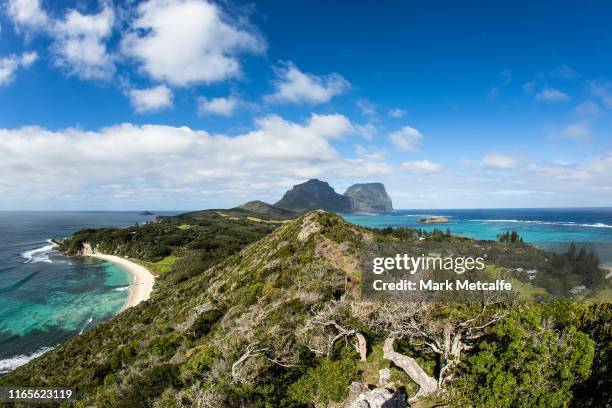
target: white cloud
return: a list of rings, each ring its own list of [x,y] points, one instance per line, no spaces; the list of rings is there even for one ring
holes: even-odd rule
[[[122,42],[122,48],[125,54],[134,58],[140,63],[142,71],[154,79],[178,86],[185,86],[200,83],[212,83],[239,75],[242,69],[236,55],[243,53],[259,54],[265,51],[265,42],[259,35],[245,25],[230,22],[217,5],[203,0],[150,0],[140,4],[137,9],[137,17],[132,23],[130,32],[126,34]]]
[[[173,92],[165,85],[159,85],[154,87],[143,89],[133,89],[129,91],[129,96],[131,104],[137,113],[150,113],[159,111],[173,106]]]
[[[341,138],[353,130],[352,124],[346,117],[340,114],[325,114],[327,115],[312,114],[309,123],[309,129],[321,136],[327,138]]]
[[[443,168],[442,164],[432,162],[428,160],[422,160],[420,161],[414,161],[404,162],[401,166],[405,169],[418,172],[429,173],[435,173],[440,172]]]
[[[608,108],[612,109],[612,82],[603,79],[595,81],[592,81],[589,83],[591,92],[593,95],[601,99],[602,103]]]
[[[334,73],[323,76],[318,76],[313,74],[305,73],[300,70],[292,62],[288,62],[281,66],[274,69],[277,78],[273,81],[275,89],[273,94],[265,96],[265,100],[270,102],[285,103],[299,103],[318,104],[330,101],[333,97],[343,93],[350,88],[350,84],[341,75]]]
[[[560,132],[560,135],[563,137],[580,140],[585,140],[591,138],[592,134],[589,121],[577,121],[579,122],[572,123],[563,128]]]
[[[386,152],[381,150],[372,150],[365,147],[361,145],[355,145],[355,151],[358,157],[370,160],[381,161],[385,160]]]
[[[197,100],[198,110],[198,115],[214,114],[215,115],[227,116],[228,117],[232,115],[240,103],[240,100],[236,97],[232,95],[228,97],[221,97],[209,99],[205,97],[199,97]]]
[[[397,149],[406,152],[412,152],[416,150],[416,146],[421,140],[424,136],[418,130],[409,126],[404,126],[401,130],[391,133],[389,137],[391,141]]]
[[[9,84],[14,80],[16,71],[21,68],[28,68],[37,60],[38,56],[36,52],[27,52],[20,55],[12,54],[2,58],[0,58],[0,86]]]
[[[489,153],[484,156],[481,161],[481,165],[484,167],[503,170],[510,169],[516,166],[516,160],[508,156],[496,153]]]
[[[392,109],[388,112],[389,116],[395,118],[399,118],[403,117],[406,113],[406,111],[399,108],[396,108]]]
[[[358,107],[361,111],[363,115],[372,117],[373,116],[377,116],[376,106],[372,103],[366,99],[359,99],[356,103]]]
[[[569,101],[571,98],[566,94],[556,89],[552,88],[546,88],[541,91],[535,95],[535,100],[539,101],[552,102],[558,102]]]
[[[76,75],[84,79],[99,79],[111,77],[115,70],[113,59],[107,49],[106,42],[112,33],[115,17],[113,9],[105,6],[102,11],[96,14],[85,15],[76,10],[69,11],[63,20],[55,21],[49,33],[55,40],[52,49],[55,55],[54,60],[55,64],[64,69],[70,74]]]
[[[370,123],[365,123],[367,124],[360,125],[356,125],[354,126],[356,133],[366,140],[370,141],[374,139],[378,133],[378,129],[374,124]]]
[[[48,17],[45,11],[41,9],[40,0],[9,0],[6,5],[7,14],[12,20],[16,27],[22,27],[34,30],[46,28],[45,27],[48,22]]]
[[[281,183],[287,185],[314,177],[330,180],[336,178],[373,177],[390,172],[389,167],[383,162],[364,158],[348,159],[341,156],[331,143],[333,139],[352,133],[351,124],[343,115],[313,115],[304,123],[290,122],[274,114],[258,119],[253,130],[233,136],[217,135],[184,127],[124,124],[95,131],[72,129],[53,131],[38,127],[0,130],[0,151],[8,152],[0,163],[0,189],[3,193],[2,207],[11,206],[24,201],[31,203],[64,200],[64,205],[94,205],[98,208],[105,205],[143,207],[148,205],[181,207],[214,199],[218,203],[238,203],[240,199],[251,199],[258,191],[267,193]]]

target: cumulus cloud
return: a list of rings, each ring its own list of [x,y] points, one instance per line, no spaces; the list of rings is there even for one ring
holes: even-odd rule
[[[197,100],[197,111],[200,116],[209,114],[225,116],[228,117],[232,115],[240,103],[241,102],[236,96],[231,95],[228,97],[220,97],[211,99],[204,97],[199,97]]]
[[[423,137],[420,131],[416,129],[409,126],[406,126],[401,129],[397,131],[390,134],[389,137],[394,146],[398,149],[405,152],[412,152],[416,150],[416,147]]]
[[[173,92],[165,85],[159,85],[154,87],[143,89],[133,89],[129,91],[129,96],[131,104],[137,113],[150,113],[160,111],[173,106]]]
[[[395,118],[399,118],[403,117],[406,113],[406,111],[399,108],[396,108],[392,109],[388,112],[389,116]]]
[[[155,80],[164,81],[175,86],[185,86],[200,83],[212,83],[239,75],[242,69],[236,55],[243,53],[259,54],[265,51],[265,41],[256,32],[245,25],[230,21],[216,4],[203,0],[150,0],[142,3],[137,7],[137,16],[131,25],[131,31],[125,35],[122,41],[123,52],[137,61],[140,65],[141,70]]]
[[[9,0],[6,5],[7,14],[18,28],[39,29],[44,29],[48,21],[48,16],[45,11],[41,8],[40,0]]]
[[[484,156],[481,161],[481,165],[484,167],[495,169],[503,170],[510,169],[516,166],[516,160],[511,157],[502,154],[496,153],[489,153]]]
[[[560,102],[569,101],[571,98],[566,94],[559,90],[552,88],[546,88],[538,92],[535,96],[535,100],[539,101],[552,102]]]
[[[330,101],[333,97],[343,93],[350,88],[350,84],[341,76],[335,73],[319,76],[312,74],[302,72],[293,62],[288,62],[274,69],[276,78],[273,82],[275,89],[273,94],[265,96],[265,100],[269,102],[282,103],[297,103],[318,104]]]
[[[72,129],[53,131],[38,127],[0,130],[0,151],[8,152],[0,163],[0,191],[5,205],[35,198],[57,200],[70,196],[65,202],[72,205],[85,197],[98,205],[110,203],[115,206],[126,205],[125,194],[133,194],[138,208],[149,202],[158,205],[165,200],[184,200],[192,205],[206,199],[215,199],[217,203],[239,203],[241,197],[247,198],[270,189],[315,177],[328,179],[351,178],[357,173],[362,177],[375,177],[389,172],[389,167],[383,162],[365,158],[349,159],[342,157],[332,144],[332,140],[352,133],[350,121],[342,115],[313,115],[304,123],[291,122],[275,115],[257,119],[253,130],[232,136],[212,134],[203,130],[169,126],[124,124],[95,131]],[[168,205],[181,206],[181,202]]]
[[[428,160],[423,160],[419,161],[411,161],[402,163],[402,168],[412,171],[426,173],[435,173],[440,172],[443,168],[442,164],[432,162]]]
[[[53,39],[51,48],[54,64],[63,69],[70,75],[76,75],[84,79],[94,79],[109,78],[114,72],[115,68],[112,56],[108,51],[106,43],[112,34],[115,17],[114,10],[109,6],[105,6],[98,14],[85,14],[73,9],[68,11],[63,18],[52,18],[42,9],[40,0],[10,0],[7,5],[7,12],[17,29],[24,29],[28,32],[39,33],[44,33]]]
[[[355,125],[354,127],[357,134],[366,140],[370,141],[374,139],[378,133],[378,129],[374,124],[370,123],[365,123],[367,124],[359,125]]]
[[[362,145],[355,145],[355,151],[358,157],[370,160],[383,161],[386,157],[386,152],[381,150],[375,150],[367,148]]]
[[[96,14],[85,15],[76,10],[71,10],[63,19],[55,22],[50,33],[55,39],[52,49],[55,55],[54,62],[59,66],[67,70],[68,74],[73,74],[85,79],[98,79],[111,77],[115,70],[113,59],[107,49],[106,42],[111,35],[115,18],[113,9],[105,6],[102,11]]]
[[[13,54],[0,58],[0,86],[9,84],[13,81],[17,70],[21,68],[29,68],[38,58],[37,52],[27,52],[20,55]]]

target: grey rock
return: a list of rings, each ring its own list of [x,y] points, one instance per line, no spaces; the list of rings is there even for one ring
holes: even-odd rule
[[[361,184],[355,184],[349,187],[343,195],[351,200],[351,212],[388,212],[393,211],[392,201],[390,197],[387,193],[385,187],[382,183],[365,183]]]
[[[311,179],[304,183],[293,186],[293,188],[285,193],[281,200],[274,204],[274,206],[280,208],[301,213],[319,209],[335,212],[351,212],[351,198],[339,194],[326,182],[321,181],[317,179]]]

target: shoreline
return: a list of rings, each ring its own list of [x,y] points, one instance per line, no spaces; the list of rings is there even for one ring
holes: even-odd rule
[[[148,269],[141,265],[124,258],[117,256],[97,253],[94,253],[87,256],[89,256],[112,263],[127,271],[132,277],[128,296],[121,310],[122,311],[137,305],[141,302],[149,299],[152,291],[155,280],[154,276]]]

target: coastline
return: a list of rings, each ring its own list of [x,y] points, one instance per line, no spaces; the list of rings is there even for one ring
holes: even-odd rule
[[[128,296],[123,306],[122,311],[130,307],[135,306],[141,302],[149,299],[152,291],[155,280],[154,275],[145,267],[129,260],[118,256],[97,253],[93,253],[87,256],[89,256],[109,262],[113,263],[125,270],[132,276],[132,282],[131,282]]]

